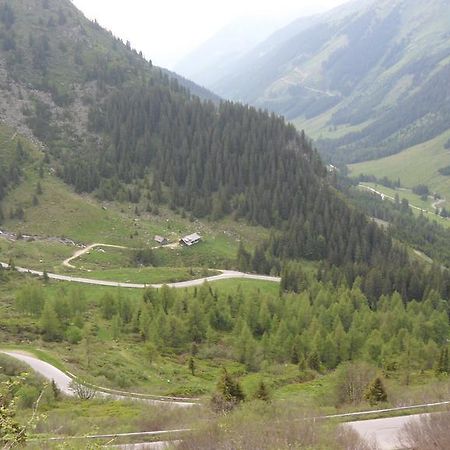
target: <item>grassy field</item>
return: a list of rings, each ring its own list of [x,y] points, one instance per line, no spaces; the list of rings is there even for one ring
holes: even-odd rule
[[[13,242],[0,237],[0,247],[1,261],[6,262],[13,261],[15,265],[37,270],[57,271],[60,269],[62,261],[72,255],[75,250],[74,247],[56,242],[40,241],[32,241],[20,240]]]
[[[323,139],[338,139],[350,133],[355,133],[360,131],[372,123],[368,121],[358,125],[353,125],[353,126],[345,124],[337,126],[331,126],[327,125],[336,111],[338,111],[342,104],[341,104],[318,116],[308,119],[301,117],[292,121],[298,130],[305,130],[309,136],[316,140]]]
[[[228,268],[233,267],[239,242],[243,241],[248,249],[252,249],[259,242],[268,237],[268,230],[227,219],[213,223],[206,221],[190,220],[164,206],[160,206],[158,215],[146,213],[135,215],[135,207],[125,203],[101,203],[91,196],[77,194],[51,173],[46,173],[41,180],[36,169],[38,159],[29,166],[22,181],[16,188],[12,189],[2,203],[5,219],[1,228],[7,231],[41,237],[65,237],[85,245],[97,243],[121,245],[132,249],[154,247],[155,243],[153,239],[156,234],[166,236],[170,242],[177,242],[181,236],[194,232],[202,234],[203,240],[201,244],[187,249],[173,249],[164,248],[156,250],[159,261],[158,266]],[[16,257],[16,263],[32,268],[58,271],[61,262],[78,248],[53,243],[48,250],[44,242],[25,242],[9,243],[0,240],[2,255]],[[128,265],[129,253],[107,249],[104,255],[94,252],[76,261],[76,266],[85,266],[91,270],[96,270]],[[24,220],[13,218],[11,212],[19,206],[24,210]],[[37,196],[38,204],[32,202],[39,182],[42,188],[42,194]]]
[[[374,175],[378,178],[387,177],[392,180],[399,178],[403,187],[410,188],[419,184],[427,184],[432,192],[437,192],[447,199],[447,207],[450,201],[450,177],[439,174],[439,169],[450,165],[450,151],[443,147],[450,137],[450,132],[446,132],[435,139],[413,147],[395,155],[380,159],[351,165],[349,167],[351,175],[356,176],[360,174]]]

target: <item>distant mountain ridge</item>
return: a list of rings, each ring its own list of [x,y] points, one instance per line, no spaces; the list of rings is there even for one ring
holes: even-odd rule
[[[415,0],[368,0],[352,2],[323,15],[297,21],[277,32],[242,59],[235,72],[209,87],[224,97],[245,102],[283,114],[298,125],[312,132],[323,155],[334,162],[354,162],[392,154],[441,134],[450,127],[450,67],[450,2],[446,0],[432,0],[426,3]]]
[[[287,22],[280,19],[265,17],[261,17],[247,18],[246,17],[234,21],[224,27],[209,39],[176,64],[174,70],[201,85],[212,85],[221,78],[223,73],[232,72],[235,61],[236,62],[256,45],[267,38],[275,30]]]

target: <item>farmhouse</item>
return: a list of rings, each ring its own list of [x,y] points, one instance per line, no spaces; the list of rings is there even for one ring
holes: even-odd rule
[[[154,237],[154,241],[161,245],[166,245],[168,242],[167,238],[157,235]]]
[[[187,236],[186,236],[180,239],[180,244],[188,246],[191,246],[196,244],[200,242],[202,238],[201,237],[199,234],[195,233],[192,234]]]

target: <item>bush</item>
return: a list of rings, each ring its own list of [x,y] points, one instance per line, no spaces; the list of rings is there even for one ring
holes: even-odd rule
[[[38,389],[34,386],[28,385],[24,385],[17,391],[17,404],[20,409],[33,408],[34,404],[38,398],[40,393]]]
[[[72,325],[74,326],[69,326],[67,330],[66,331],[65,336],[67,341],[72,344],[77,344],[82,340],[83,336],[82,330],[76,326]]]
[[[361,362],[343,363],[336,371],[336,383],[335,387],[336,391],[336,398],[337,404],[352,404],[356,405],[362,402],[364,399],[367,388],[370,382],[373,378],[375,374],[375,368],[367,363]]]
[[[158,264],[158,260],[155,254],[152,249],[149,248],[145,249],[138,250],[134,253],[132,261],[134,265],[139,266],[139,265],[146,266],[157,266]]]
[[[444,413],[438,413],[423,415],[418,419],[409,421],[402,429],[399,442],[403,448],[411,448],[423,450],[442,449],[446,449],[450,448],[450,429],[449,427],[450,415],[449,411]]]

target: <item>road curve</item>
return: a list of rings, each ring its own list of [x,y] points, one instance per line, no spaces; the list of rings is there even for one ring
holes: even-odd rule
[[[0,352],[24,363],[31,367],[34,371],[38,373],[49,381],[53,380],[60,391],[69,396],[77,395],[70,386],[74,378],[48,363],[28,354],[16,351],[7,351],[0,350]],[[179,407],[191,407],[198,404],[190,400],[175,397],[153,396],[145,396],[144,394],[132,393],[127,393],[120,391],[115,391],[99,387],[95,395],[97,397],[114,400],[143,401],[152,404],[163,405],[167,405]]]
[[[137,289],[154,288],[158,289],[165,285],[174,288],[187,288],[202,285],[205,281],[212,282],[229,279],[250,279],[255,280],[275,282],[279,283],[282,278],[261,275],[249,274],[236,271],[227,270],[223,270],[220,275],[205,277],[193,280],[172,283],[152,284],[148,284],[130,283],[101,280],[65,275],[51,273],[47,273],[48,278],[61,281],[65,281],[93,285],[114,287],[131,288]],[[20,267],[14,267],[20,273],[31,274],[43,277],[44,272]],[[10,267],[8,264],[0,261],[0,266],[6,269]]]
[[[355,431],[365,440],[369,443],[375,443],[378,450],[399,450],[405,448],[400,443],[402,429],[407,424],[417,422],[422,418],[428,416],[428,414],[418,414],[414,415],[368,420],[346,423],[345,426],[351,428]]]
[[[33,370],[49,380],[54,380],[56,385],[60,391],[67,395],[72,396],[74,394],[70,386],[72,379],[63,372],[50,364],[24,353],[12,351],[0,351],[2,353],[18,360],[30,366]]]

